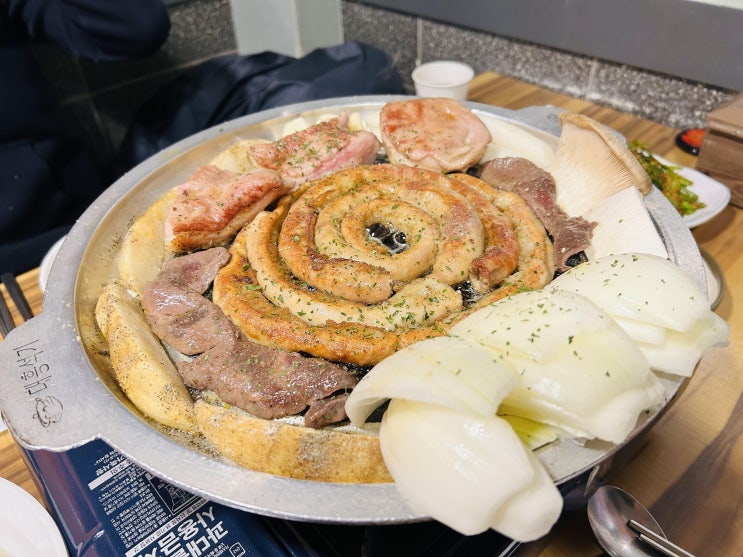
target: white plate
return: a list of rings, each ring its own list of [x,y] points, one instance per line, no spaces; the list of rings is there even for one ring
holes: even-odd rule
[[[55,258],[66,236],[64,236],[56,241],[50,249],[45,255],[41,261],[38,280],[41,291],[44,292],[46,287],[47,281]]]
[[[30,494],[9,480],[0,477],[0,556],[5,557],[69,557],[65,543],[54,521],[41,504]]]
[[[714,310],[721,302],[726,290],[726,283],[723,272],[717,262],[705,249],[700,247],[700,251],[703,258],[708,287],[708,295],[711,309]]]
[[[698,226],[710,220],[722,211],[729,203],[731,196],[730,189],[725,185],[694,169],[675,164],[658,155],[654,155],[661,163],[675,167],[678,173],[692,182],[688,189],[696,194],[706,206],[690,214],[682,217],[684,222],[691,228]]]

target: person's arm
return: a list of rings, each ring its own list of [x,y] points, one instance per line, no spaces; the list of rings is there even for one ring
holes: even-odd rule
[[[161,0],[8,0],[9,15],[12,20],[22,24],[31,38],[55,42],[74,56],[96,61],[116,61],[139,58],[156,52],[167,39],[170,29],[169,15]]]

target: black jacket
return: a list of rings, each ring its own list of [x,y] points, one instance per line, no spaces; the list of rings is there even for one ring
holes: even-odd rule
[[[87,154],[66,135],[58,117],[54,97],[27,48],[31,41],[55,42],[71,55],[96,62],[117,61],[137,58],[155,52],[167,38],[170,28],[169,14],[159,0],[0,0],[0,272],[22,272],[36,266],[53,243],[64,234],[106,185]]]

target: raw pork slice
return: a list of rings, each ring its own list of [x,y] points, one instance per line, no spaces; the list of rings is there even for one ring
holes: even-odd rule
[[[234,235],[259,212],[287,191],[279,175],[271,170],[259,169],[243,174],[220,169],[215,166],[207,165],[194,172],[185,183],[177,187],[176,199],[165,223],[165,243],[175,252],[189,252],[214,246],[227,244]]]
[[[440,172],[465,171],[480,160],[492,138],[490,132],[481,120],[468,109],[455,100],[444,98],[425,98],[387,103],[381,110],[380,123],[382,142],[386,150],[389,162],[419,167]]]
[[[339,117],[318,123],[305,129],[286,136],[273,143],[257,144],[249,147],[249,153],[257,165],[278,172],[286,184],[295,187],[306,181],[317,179],[337,171],[360,165],[372,164],[376,159],[381,144],[374,134],[365,130],[350,131],[348,127],[349,115],[343,112]]]

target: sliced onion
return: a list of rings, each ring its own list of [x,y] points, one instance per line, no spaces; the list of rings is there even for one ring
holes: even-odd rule
[[[710,311],[707,296],[681,268],[666,259],[647,254],[620,254],[589,261],[575,267],[552,281],[550,288],[574,291],[586,296],[609,315],[631,319],[678,331],[687,331],[693,328],[696,322]]]
[[[491,528],[513,539],[521,541],[532,541],[545,535],[557,521],[561,513],[563,500],[552,479],[536,456],[528,450],[527,455],[534,473],[531,483],[505,504],[496,512],[491,523]]]
[[[520,157],[525,158],[541,168],[545,169],[549,167],[554,158],[554,148],[546,142],[533,134],[513,124],[508,123],[502,120],[485,115],[478,115],[490,132],[492,140],[488,145],[481,161],[485,162],[495,158],[510,157]]]
[[[617,327],[609,317],[586,298],[577,294],[565,293],[556,294],[543,290],[522,293],[508,298],[473,313],[452,327],[449,331],[450,335],[471,340],[502,353],[507,360],[518,358],[541,362],[553,360],[561,356],[568,356],[574,351],[571,345],[582,334],[591,334],[601,331],[610,332]],[[596,339],[601,345],[601,337],[596,335]]]
[[[662,385],[655,375],[648,373],[646,382],[636,387],[617,391],[612,397],[600,392],[600,397],[606,400],[604,404],[588,410],[580,411],[558,399],[535,395],[532,391],[521,387],[514,389],[501,405],[500,412],[520,416],[554,426],[572,436],[589,439],[597,438],[616,443],[623,441],[636,425],[638,417],[644,410],[654,407],[663,401],[664,390]]]
[[[469,412],[483,416],[493,415],[503,399],[518,381],[510,366],[502,361],[497,354],[465,339],[449,337],[437,337],[415,343],[396,352],[376,365],[359,383],[352,392],[346,404],[346,412],[353,424],[361,426],[374,409],[389,399],[396,398],[420,401]]]
[[[690,376],[701,357],[710,347],[727,345],[730,326],[709,308],[706,295],[681,268],[667,260],[646,254],[625,254],[598,259],[579,265],[554,280],[549,289],[562,289],[578,293],[587,297],[611,316],[637,343],[652,368],[657,371],[684,376]]]
[[[665,342],[667,330],[663,327],[632,319],[621,317],[614,317],[614,319],[631,338],[638,342],[660,346]]]
[[[466,535],[478,534],[493,526],[507,528],[509,537],[522,541],[535,539],[547,533],[559,516],[562,506],[562,498],[547,474],[505,421],[497,416],[481,417],[426,403],[396,399],[391,402],[380,427],[380,443],[384,457],[399,492],[412,508],[433,518]]]
[[[450,334],[471,339],[503,354],[519,375],[520,383],[505,399],[500,411],[553,425],[577,435],[615,442],[622,441],[634,426],[640,412],[662,402],[663,389],[636,343],[609,317],[584,296],[556,289],[522,293],[499,302],[487,309],[478,311],[451,328]]]
[[[545,424],[519,416],[515,416],[506,414],[499,414],[501,418],[508,422],[522,442],[531,450],[535,450],[552,442],[557,440],[558,436],[555,429]]]
[[[693,329],[685,332],[668,331],[665,337],[665,342],[661,345],[638,342],[638,345],[645,355],[652,368],[658,371],[688,377],[692,375],[696,365],[706,351],[712,346],[726,345],[729,334],[729,325],[715,313],[710,311],[706,317],[698,321]]]

